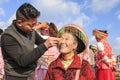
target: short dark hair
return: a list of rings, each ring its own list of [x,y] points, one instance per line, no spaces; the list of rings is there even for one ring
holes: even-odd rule
[[[4,32],[2,31],[4,30],[0,29],[0,35]]]
[[[16,19],[19,20],[23,20],[24,21],[30,19],[36,18],[40,16],[40,13],[35,7],[28,3],[25,3],[21,5],[18,9],[16,13]]]

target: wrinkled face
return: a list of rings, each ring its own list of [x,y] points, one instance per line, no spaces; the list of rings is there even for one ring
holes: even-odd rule
[[[72,52],[74,52],[74,51],[77,47],[77,42],[73,36],[73,35],[69,33],[65,33],[61,36],[61,40],[59,44],[59,49],[62,54],[68,54]]]
[[[37,19],[36,18],[34,19],[30,19],[26,21],[18,20],[17,19],[17,24],[19,28],[23,31],[27,33],[31,33],[35,28],[37,23]]]

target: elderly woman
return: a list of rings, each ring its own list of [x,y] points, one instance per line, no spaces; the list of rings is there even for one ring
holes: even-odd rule
[[[116,61],[114,56],[112,52],[112,48],[108,42],[107,43],[108,34],[106,30],[100,30],[94,29],[93,31],[93,35],[94,35],[98,43],[97,42],[98,52],[96,56],[97,73],[97,80],[115,80],[115,76],[114,71],[115,67],[114,66],[116,65]]]
[[[93,72],[91,67],[89,63],[87,62],[89,61],[83,60],[83,59],[79,57],[78,53],[80,53],[84,51],[86,49],[88,42],[87,36],[85,32],[82,28],[78,26],[73,24],[68,24],[70,25],[67,25],[60,29],[59,32],[58,36],[61,38],[61,42],[60,40],[58,47],[59,47],[60,54],[61,53],[59,57],[54,61],[50,64],[45,80],[96,80],[94,72]]]

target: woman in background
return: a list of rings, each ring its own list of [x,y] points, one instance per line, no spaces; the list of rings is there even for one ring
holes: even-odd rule
[[[89,47],[90,57],[90,63],[94,72],[96,72],[95,61],[96,61],[95,58],[97,54],[97,45],[93,44],[92,43]]]
[[[97,80],[115,80],[114,68],[115,64],[115,57],[113,56],[112,49],[108,42],[107,41],[108,35],[107,31],[101,30],[99,30],[95,29],[94,31],[93,29],[93,34],[95,37],[98,43],[97,42],[98,52],[96,58],[97,73]]]

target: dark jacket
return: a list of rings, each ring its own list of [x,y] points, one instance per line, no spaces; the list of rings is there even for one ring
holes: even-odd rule
[[[15,24],[14,22],[12,25],[7,28],[1,38],[1,44],[2,42],[1,46],[4,59],[5,65],[5,72],[6,76],[23,77],[23,78],[28,77],[32,72],[33,74],[33,72],[35,68],[35,63],[38,59],[38,58],[42,56],[42,55],[47,49],[44,44],[43,44],[45,40],[40,37],[37,33],[38,32],[33,31],[32,33],[28,34],[20,30]],[[34,48],[35,43],[37,45],[39,46],[36,48]]]

